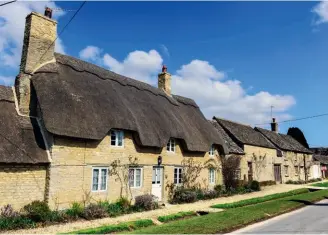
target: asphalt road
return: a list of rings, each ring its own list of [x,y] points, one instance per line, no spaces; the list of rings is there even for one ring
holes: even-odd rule
[[[279,234],[285,233],[284,234],[315,233],[328,233],[328,200],[323,200],[313,205],[309,205],[299,210],[286,214],[252,225],[240,230],[233,232],[233,234]]]

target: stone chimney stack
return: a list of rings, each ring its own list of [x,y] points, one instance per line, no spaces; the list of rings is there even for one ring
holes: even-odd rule
[[[273,131],[277,133],[278,133],[278,124],[275,119],[276,118],[272,118],[271,129]]]
[[[164,65],[163,64],[162,71],[159,75],[158,73],[158,88],[163,90],[167,95],[171,96],[171,73],[170,75],[167,71],[167,67]]]
[[[26,18],[23,46],[20,68],[20,72],[15,81],[15,88],[19,106],[19,109],[22,114],[30,115],[31,101],[31,92],[30,79],[32,74],[40,67],[47,63],[55,61],[54,55],[55,41],[57,34],[57,22],[51,19],[52,15],[52,10],[46,7],[44,15],[34,12],[30,13]]]

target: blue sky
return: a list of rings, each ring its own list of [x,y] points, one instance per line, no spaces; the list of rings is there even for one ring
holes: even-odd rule
[[[326,105],[328,95],[326,91],[328,70],[328,2],[87,2],[80,12],[56,42],[57,51],[87,60],[114,71],[156,85],[156,75],[160,70],[162,63],[166,64],[172,76],[172,92],[194,98],[209,119],[214,115],[250,124],[270,122],[270,106],[274,105],[273,112],[278,121],[324,113],[328,113]],[[63,9],[53,12],[58,22],[59,33],[82,2],[19,2],[11,4],[0,10],[0,84],[12,85],[13,78],[18,71],[25,16],[32,10],[43,12],[45,5]],[[328,146],[328,139],[325,138],[328,131],[328,116],[324,117],[280,124],[280,132],[285,133],[292,125],[302,129],[310,145],[317,146]]]

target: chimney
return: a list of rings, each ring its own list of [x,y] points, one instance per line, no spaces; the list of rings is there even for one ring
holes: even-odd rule
[[[163,64],[162,71],[159,75],[158,73],[158,88],[163,90],[167,95],[171,96],[171,73],[170,75],[167,71],[167,67],[164,65]]]
[[[30,13],[26,18],[23,45],[20,68],[20,72],[15,81],[15,88],[19,106],[19,109],[22,114],[30,115],[31,97],[30,77],[40,67],[48,62],[54,62],[54,52],[57,26],[57,22],[51,19],[52,15],[52,10],[47,7],[44,12],[44,16],[35,12]]]
[[[277,133],[278,133],[278,124],[275,119],[276,118],[272,118],[271,129],[273,131]]]

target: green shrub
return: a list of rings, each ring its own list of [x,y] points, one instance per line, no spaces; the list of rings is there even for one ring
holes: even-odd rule
[[[153,225],[154,225],[153,221],[149,219],[142,219],[144,220],[139,220],[132,222],[130,222],[131,224],[130,228],[131,226],[134,230],[135,229],[146,227]]]
[[[89,220],[94,219],[106,217],[108,216],[106,209],[101,205],[99,204],[92,203],[85,207],[84,209],[83,216],[84,218]]]
[[[159,216],[158,219],[159,221],[164,223],[179,219],[186,217],[196,216],[197,214],[195,212],[191,211],[186,211],[188,212],[181,212],[174,214],[163,216]]]
[[[136,208],[148,211],[146,210],[153,210],[158,208],[158,203],[156,197],[154,195],[146,194],[144,195],[136,196],[135,199],[135,207],[138,207]]]
[[[197,200],[201,200],[205,199],[204,195],[204,191],[201,189],[196,189],[195,193],[196,191],[196,194]]]
[[[267,186],[276,185],[276,181],[268,180],[270,181],[262,181],[260,182],[260,186]]]
[[[223,189],[222,185],[215,185],[214,190],[218,192],[219,195],[223,190]]]
[[[74,218],[82,217],[83,215],[84,209],[83,205],[77,202],[73,202],[75,203],[72,203],[71,208],[67,209],[66,212],[67,215]]]
[[[108,213],[110,217],[115,217],[124,213],[124,212],[121,206],[119,205],[121,204],[114,203],[110,203],[112,204],[108,204],[107,209],[107,213]]]
[[[0,220],[0,230],[7,230],[20,229],[31,228],[35,227],[35,222],[28,218],[21,216],[17,216],[19,217],[1,217]]]
[[[46,202],[38,201],[34,201],[29,204],[25,205],[23,208],[23,212],[25,212],[27,216],[27,217],[36,222],[44,222],[49,220],[51,215],[51,211],[49,207]]]
[[[116,203],[118,205],[122,208],[122,210],[126,212],[129,211],[129,210],[131,206],[131,201],[124,197],[122,197],[118,199]]]
[[[209,199],[213,199],[218,197],[219,195],[217,191],[215,190],[206,190],[208,191],[204,191],[204,198],[205,200]]]
[[[261,184],[257,181],[253,180],[254,181],[251,181],[249,188],[254,191],[260,191],[261,190],[260,185]]]

